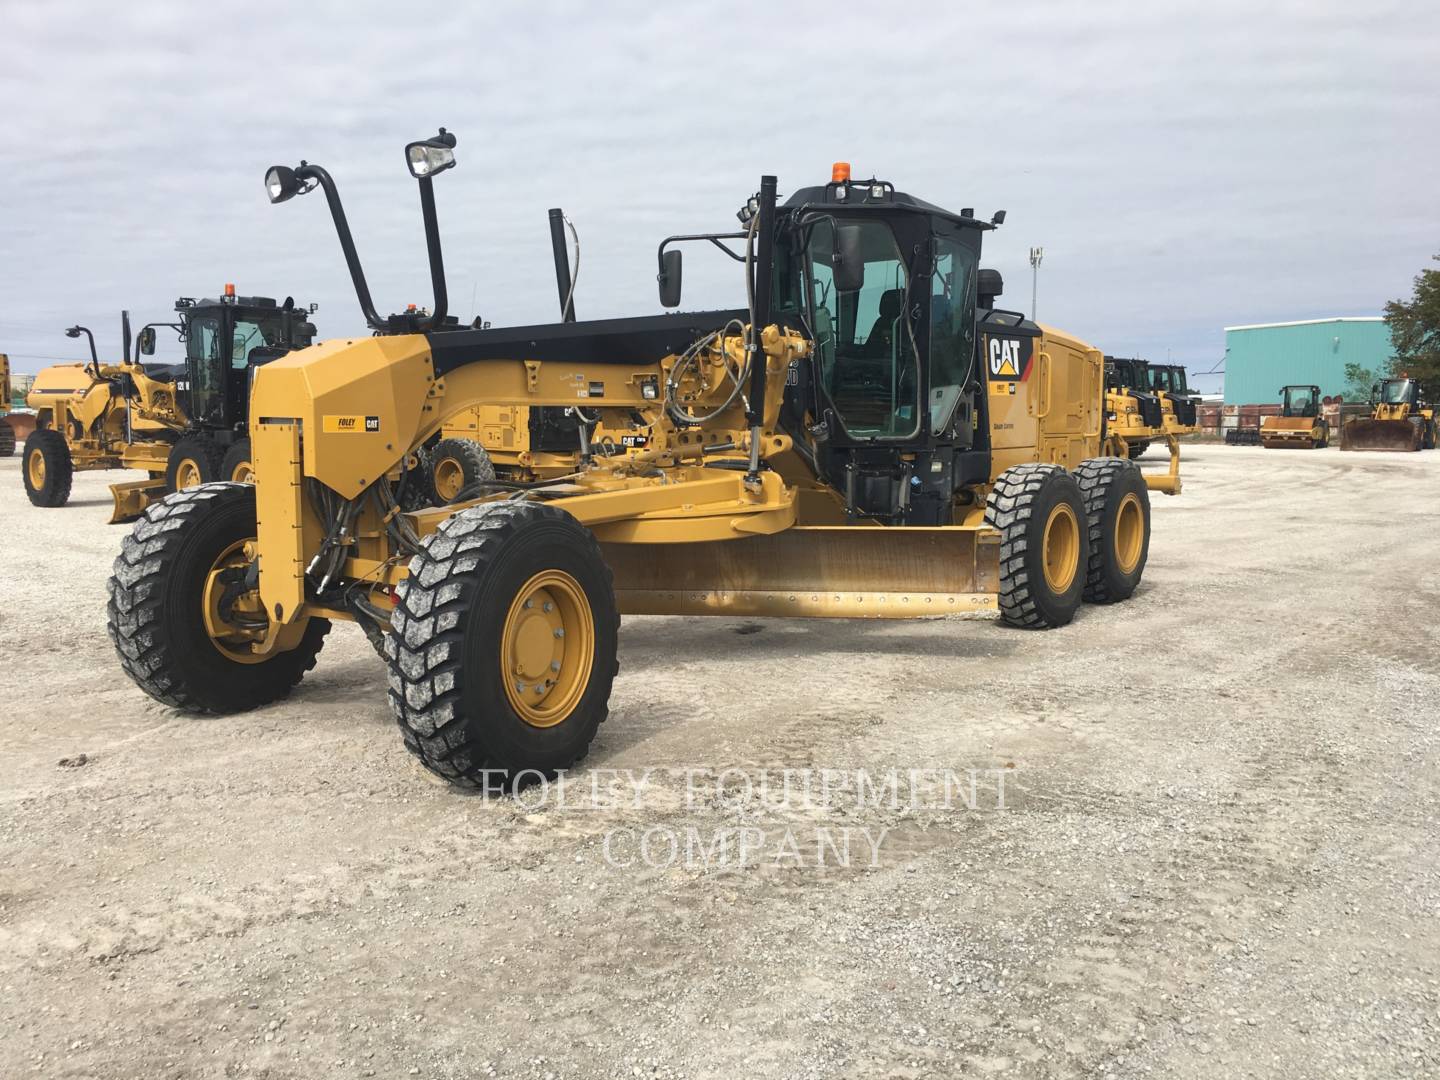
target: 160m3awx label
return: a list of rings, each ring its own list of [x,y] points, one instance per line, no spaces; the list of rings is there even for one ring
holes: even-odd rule
[[[324,433],[376,433],[380,431],[380,418],[376,416],[352,415],[324,415],[322,429]]]

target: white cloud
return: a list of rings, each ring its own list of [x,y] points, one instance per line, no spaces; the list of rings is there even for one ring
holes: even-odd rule
[[[357,332],[362,325],[324,206],[317,198],[271,208],[260,189],[265,166],[310,158],[335,173],[381,310],[429,300],[416,193],[400,159],[403,143],[445,125],[458,133],[461,166],[437,183],[453,309],[508,324],[552,318],[556,306],[544,212],[563,205],[581,228],[585,267],[575,302],[582,317],[655,311],[654,246],[667,233],[728,226],[763,171],[777,173],[783,191],[822,180],[837,157],[942,206],[1009,210],[1009,224],[987,239],[987,262],[1006,274],[1011,305],[1029,307],[1028,246],[1044,244],[1039,314],[1111,352],[1173,355],[1201,371],[1220,361],[1224,324],[1379,311],[1440,248],[1433,178],[1440,168],[1434,131],[1440,18],[1429,6],[1325,2],[1269,7],[1251,4],[765,5],[251,5],[243,10],[160,4],[6,5],[0,161],[7,179],[0,214],[0,346],[25,370],[43,365],[29,356],[76,355],[60,328],[85,321],[114,349],[122,305],[142,320],[162,317],[178,294],[213,293],[226,280],[256,292],[319,302],[322,334]],[[728,262],[689,258],[686,306],[731,305],[741,282]]]

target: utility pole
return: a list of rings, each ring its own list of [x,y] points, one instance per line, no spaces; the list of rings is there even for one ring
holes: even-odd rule
[[[1037,316],[1036,300],[1038,291],[1038,270],[1043,259],[1044,252],[1042,247],[1031,247],[1029,255],[1029,260],[1032,267],[1032,322],[1036,320]]]

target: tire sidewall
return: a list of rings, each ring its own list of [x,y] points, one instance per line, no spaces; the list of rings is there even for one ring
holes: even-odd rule
[[[1148,558],[1148,549],[1151,536],[1151,509],[1146,485],[1139,469],[1130,467],[1111,470],[1108,481],[1104,486],[1100,516],[1099,569],[1105,593],[1110,600],[1123,600],[1132,595],[1142,578]],[[1139,558],[1134,568],[1128,574],[1122,570],[1116,551],[1115,539],[1121,507],[1127,495],[1135,495],[1140,503],[1143,522],[1143,538]]]
[[[1025,562],[1031,597],[1047,625],[1058,626],[1070,622],[1082,601],[1088,563],[1088,529],[1083,497],[1077,482],[1071,474],[1061,469],[1050,473],[1035,495],[1030,519],[1025,528],[1026,551]],[[1066,502],[1075,516],[1079,547],[1076,571],[1068,589],[1060,594],[1052,590],[1044,574],[1044,541],[1046,524],[1055,507]]]
[[[62,436],[48,429],[37,428],[26,440],[22,451],[21,468],[24,487],[32,502],[38,505],[57,505],[63,487],[68,495],[69,478],[72,468],[69,449]],[[45,467],[45,481],[38,489],[32,485],[30,473],[30,461],[35,452],[40,455]]]
[[[482,748],[487,767],[506,770],[520,768],[541,771],[567,766],[585,751],[604,717],[615,670],[618,619],[613,590],[602,562],[593,557],[594,541],[581,525],[571,520],[540,519],[510,538],[490,564],[482,580],[470,583],[463,626],[460,698],[465,722]],[[565,571],[579,583],[591,608],[595,639],[590,675],[584,692],[569,717],[549,728],[534,727],[521,719],[510,704],[503,682],[508,677],[501,667],[501,642],[505,618],[517,593],[535,574],[551,569]]]

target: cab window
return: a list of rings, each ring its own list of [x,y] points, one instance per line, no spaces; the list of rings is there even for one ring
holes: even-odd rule
[[[878,221],[860,221],[863,284],[856,292],[838,292],[830,269],[833,263],[834,229],[830,221],[820,221],[811,231],[808,248],[811,282],[811,307],[822,387],[844,427],[853,436],[868,438],[912,437],[920,430],[919,373],[912,330],[906,313],[909,277],[890,226]]]

